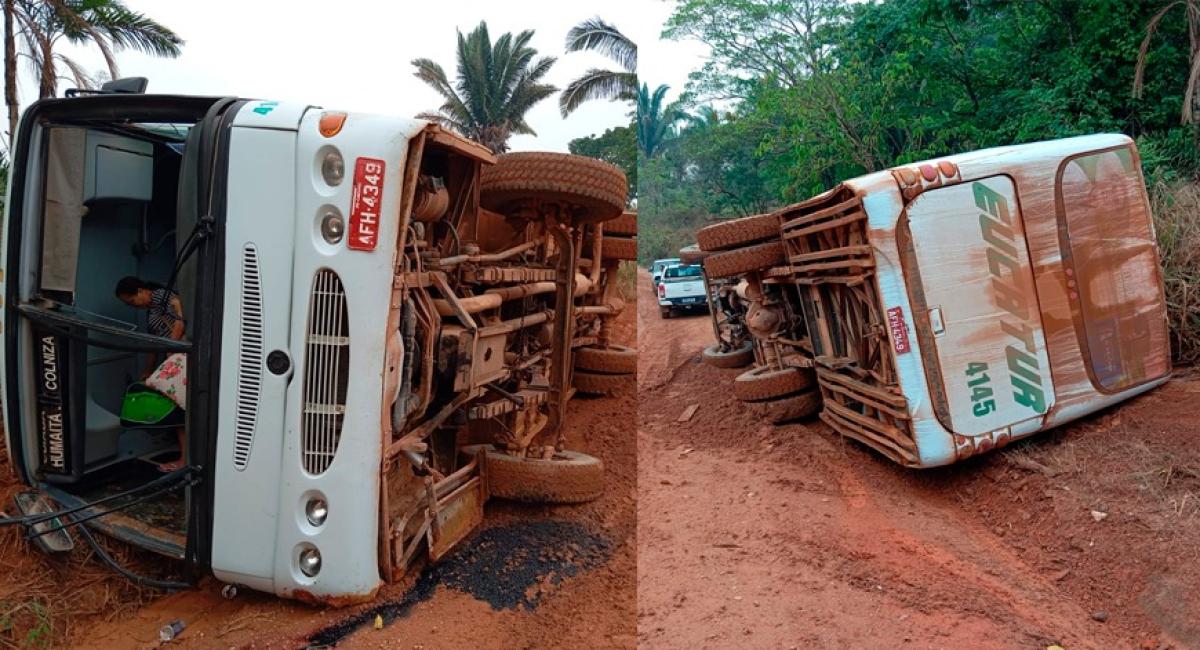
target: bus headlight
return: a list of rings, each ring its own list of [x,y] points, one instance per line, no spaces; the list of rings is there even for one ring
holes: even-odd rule
[[[343,158],[337,149],[329,149],[323,156],[321,164],[321,172],[323,180],[331,187],[336,187],[341,183],[344,177],[345,167]]]
[[[315,577],[320,571],[322,562],[320,553],[316,547],[309,546],[300,551],[299,558],[299,567],[302,573],[308,577]]]
[[[319,527],[325,522],[328,512],[327,503],[323,498],[317,497],[313,497],[308,500],[305,507],[305,513],[308,523],[315,527]]]
[[[321,233],[326,242],[330,244],[336,244],[341,241],[345,231],[345,224],[341,215],[335,209],[327,209],[321,221]]]

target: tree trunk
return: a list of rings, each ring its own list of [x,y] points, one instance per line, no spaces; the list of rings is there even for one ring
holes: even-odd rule
[[[14,17],[14,0],[3,0],[4,4],[4,67],[5,100],[8,110],[8,120],[9,124],[8,143],[10,159],[18,120],[18,105],[16,79],[16,70],[17,64],[15,50],[15,40],[13,27]]]
[[[54,64],[52,44],[48,43],[43,46],[41,77],[40,82],[39,99],[51,98],[55,96],[57,87],[57,78]]]

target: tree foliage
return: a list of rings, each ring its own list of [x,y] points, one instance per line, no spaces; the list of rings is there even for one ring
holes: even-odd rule
[[[92,88],[94,81],[78,62],[55,50],[63,39],[75,45],[94,45],[102,53],[110,79],[121,76],[115,58],[115,51],[130,49],[161,57],[177,57],[183,40],[169,28],[138,12],[131,10],[118,0],[15,0],[13,4],[14,18],[34,75],[39,83],[39,98],[55,96],[60,78],[65,77],[81,88]]]
[[[427,119],[473,139],[497,154],[508,150],[508,141],[513,134],[537,135],[523,117],[533,106],[558,90],[555,86],[540,82],[556,61],[553,57],[535,58],[538,51],[528,46],[534,32],[528,29],[516,35],[505,33],[492,43],[486,23],[482,22],[466,36],[458,32],[457,75],[453,83],[439,64],[427,58],[413,59],[414,75],[429,85],[443,97],[444,102],[437,110],[418,114],[418,118]]]
[[[1195,124],[1180,125],[1180,111],[1196,62],[1197,24],[1190,19],[1194,0],[884,0],[856,3],[830,0],[679,0],[663,35],[700,40],[712,49],[712,59],[694,73],[686,95],[692,105],[715,99],[728,108],[717,124],[685,125],[657,162],[644,164],[640,174],[640,235],[647,257],[662,256],[691,241],[695,230],[706,222],[769,209],[816,194],[843,179],[903,163],[987,147],[1101,132],[1121,131],[1138,139],[1148,181],[1195,178],[1200,167]],[[1163,10],[1179,20],[1150,21]],[[1138,95],[1130,91],[1139,68]]]
[[[637,145],[643,156],[652,158],[659,154],[668,141],[675,135],[674,125],[685,118],[677,103],[666,103],[666,97],[669,87],[665,85],[658,86],[652,93],[644,82],[638,92],[636,111],[636,133]]]

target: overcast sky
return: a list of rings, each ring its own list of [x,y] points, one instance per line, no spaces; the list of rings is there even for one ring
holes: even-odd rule
[[[270,2],[211,0],[203,3],[126,0],[126,4],[175,30],[186,41],[181,58],[158,59],[127,51],[117,54],[122,76],[148,76],[150,92],[229,95],[302,102],[332,108],[411,116],[440,105],[438,95],[412,75],[412,58],[431,57],[453,75],[455,68],[456,29],[468,32],[484,19],[494,40],[505,31],[536,30],[531,45],[541,54],[560,58],[546,79],[561,88],[590,67],[612,68],[614,63],[595,53],[564,54],[563,44],[569,28],[588,17],[599,16],[639,43],[639,77],[653,87],[664,82],[676,93],[682,90],[689,72],[702,66],[704,48],[698,44],[660,41],[659,36],[674,4],[671,0],[603,0],[549,1],[443,0],[439,2],[417,3],[356,0]],[[629,104],[600,101],[586,103],[565,120],[558,114],[557,95],[538,104],[526,117],[539,137],[517,136],[510,141],[513,150],[567,150],[568,141],[628,123]],[[92,70],[104,69],[98,53],[66,50]],[[37,87],[26,80],[27,97]],[[70,85],[63,81],[60,94]]]

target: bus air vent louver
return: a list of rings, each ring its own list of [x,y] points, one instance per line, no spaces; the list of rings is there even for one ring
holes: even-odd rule
[[[235,435],[233,461],[236,469],[244,470],[247,465],[254,437],[262,383],[264,326],[263,319],[261,280],[256,247],[247,245],[243,248],[241,310],[237,385]]]
[[[301,452],[303,468],[309,473],[315,475],[323,473],[332,463],[337,450],[344,418],[347,392],[349,356],[348,319],[344,287],[336,273],[323,268],[315,276],[311,295],[306,336],[303,393],[304,406],[301,416]]]

